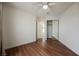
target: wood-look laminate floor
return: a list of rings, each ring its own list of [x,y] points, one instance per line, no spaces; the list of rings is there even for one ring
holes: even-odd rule
[[[55,40],[53,40],[49,39],[49,40],[43,42],[37,41],[39,42],[34,42],[24,45],[17,47],[6,50],[6,54],[9,56],[77,56],[77,54],[76,54],[69,49],[61,43],[59,41]]]

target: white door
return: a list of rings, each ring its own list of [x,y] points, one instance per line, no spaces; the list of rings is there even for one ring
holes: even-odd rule
[[[58,38],[58,33],[59,35],[58,30],[58,20],[53,20],[52,24],[53,22],[53,28],[52,26],[53,31],[52,36],[53,34],[53,38],[54,36],[57,40]]]

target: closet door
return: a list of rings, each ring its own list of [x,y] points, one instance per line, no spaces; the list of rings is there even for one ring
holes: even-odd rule
[[[57,20],[53,20],[52,24],[53,22],[53,28],[52,26],[53,30],[53,37],[57,39],[59,39],[59,21]]]

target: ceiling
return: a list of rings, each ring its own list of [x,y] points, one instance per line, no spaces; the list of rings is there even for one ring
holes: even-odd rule
[[[45,3],[43,2],[10,2],[6,4],[9,5],[25,10],[27,10],[27,11],[39,16],[47,16],[45,15],[57,16],[61,15],[64,11],[68,9],[73,3],[71,2],[49,2],[51,3],[55,3],[55,5],[51,5],[50,8],[49,8],[46,10],[45,11],[42,7],[42,3]]]

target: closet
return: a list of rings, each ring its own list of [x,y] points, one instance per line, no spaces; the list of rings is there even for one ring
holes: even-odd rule
[[[59,37],[59,20],[47,20],[47,38],[50,39],[57,39],[58,41]]]

